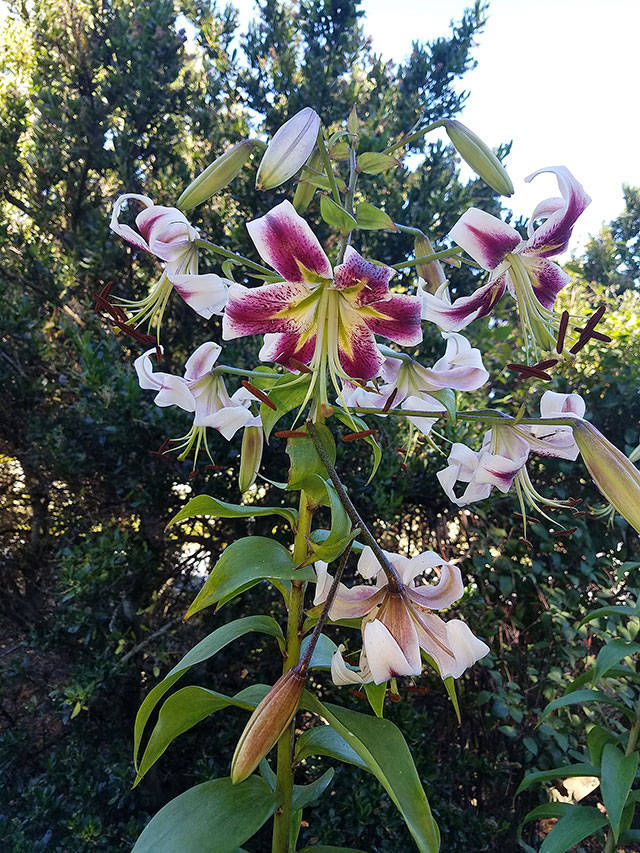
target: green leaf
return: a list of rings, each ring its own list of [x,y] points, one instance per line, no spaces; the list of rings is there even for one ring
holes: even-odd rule
[[[332,191],[332,185],[328,178],[325,174],[319,174],[313,170],[305,167],[302,171],[299,181],[309,184],[315,188],[319,188],[328,192]],[[336,176],[336,184],[339,190],[342,192],[346,191],[346,185],[343,179]]]
[[[327,475],[326,469],[318,454],[312,439],[299,437],[288,439],[286,451],[290,461],[288,477],[287,490],[305,490],[308,499],[313,507],[327,505],[327,490],[324,484],[324,479]],[[331,432],[325,425],[317,424],[316,428],[317,434],[332,463],[335,463],[336,453],[335,441]],[[318,482],[318,476],[323,482]]]
[[[598,690],[580,689],[558,698],[549,703],[543,711],[542,717],[544,717],[553,711],[559,708],[568,706],[572,704],[584,704],[593,702],[597,702],[609,705],[618,709],[631,719],[635,719],[633,712],[623,704],[615,700]]]
[[[295,785],[293,792],[292,807],[293,811],[301,810],[318,799],[332,782],[335,770],[331,767],[315,781],[307,785]]]
[[[323,845],[315,845],[311,846],[308,846],[298,851],[298,853],[364,853],[366,852],[360,849]]]
[[[590,730],[587,736],[587,742],[592,765],[599,766],[601,762],[602,752],[606,743],[618,743],[618,738],[612,732],[598,725],[594,725]]]
[[[592,765],[584,763],[577,764],[545,770],[531,772],[526,775],[516,791],[516,795],[526,790],[536,783],[558,779],[570,778],[582,776],[600,776],[599,769]]]
[[[350,233],[357,225],[356,219],[328,196],[322,195],[320,202],[320,210],[322,219],[330,226],[339,230],[341,234],[346,235]]]
[[[142,736],[149,717],[160,700],[173,685],[193,666],[209,659],[234,640],[247,633],[254,631],[275,637],[279,643],[284,644],[284,636],[278,623],[271,616],[256,615],[239,619],[218,628],[192,648],[167,675],[160,683],[153,688],[143,701],[136,716],[134,731],[134,765],[138,770],[138,757]]]
[[[266,694],[267,688],[261,685],[252,685],[231,697],[197,686],[188,686],[171,695],[163,704],[145,749],[138,769],[134,787],[140,782],[142,778],[176,738],[216,711],[232,706],[252,711]]]
[[[578,627],[581,627],[586,624],[599,618],[614,615],[632,615],[638,612],[636,607],[628,605],[612,605],[605,607],[599,608],[588,614],[578,623]]]
[[[313,651],[309,667],[311,668],[330,669],[332,657],[337,650],[337,644],[327,636],[321,633],[318,638],[317,643]],[[300,655],[303,656],[310,640],[311,636],[309,635],[302,640]]]
[[[399,165],[399,161],[391,155],[374,152],[365,152],[357,157],[356,163],[357,165],[357,171],[369,174],[378,174],[395,167]]]
[[[618,746],[611,744],[606,744],[603,749],[601,764],[601,789],[603,800],[616,842],[618,838],[622,813],[634,780],[638,764],[638,751],[626,756]]]
[[[359,529],[352,531],[351,521],[342,504],[332,483],[315,474],[314,480],[321,483],[327,495],[324,503],[330,506],[331,512],[331,528],[328,536],[319,543],[310,536],[309,546],[313,555],[311,559],[318,559],[330,563],[343,553],[350,541],[358,535]]]
[[[278,515],[283,517],[293,529],[297,522],[297,512],[294,508],[282,507],[271,507],[231,504],[207,495],[200,495],[193,498],[172,518],[167,527],[188,518],[196,516],[208,516],[228,518],[255,517]]]
[[[449,676],[443,680],[444,686],[453,705],[459,725],[461,724],[461,715],[455,684],[455,680],[453,676]]]
[[[334,415],[345,425],[350,429],[355,431],[366,431],[369,425],[360,417],[352,413],[342,412],[337,410]],[[382,450],[375,437],[370,435],[362,439],[372,448],[373,454],[373,465],[371,473],[366,483],[367,486],[376,474],[382,458]],[[354,424],[356,429],[354,430]]]
[[[455,392],[450,389],[442,389],[435,391],[430,391],[429,394],[440,402],[445,408],[452,424],[456,423],[457,410],[456,397]]]
[[[377,685],[371,682],[372,683],[365,683],[364,687],[368,702],[377,717],[382,719],[384,708],[384,701],[386,694],[387,686],[387,682]]]
[[[324,704],[306,691],[304,697],[306,708],[324,718],[349,744],[363,760],[385,789],[401,813],[421,853],[437,853],[440,846],[439,832],[433,817],[408,747],[401,733],[394,724],[387,720],[364,715],[332,704]]]
[[[607,818],[595,808],[584,806],[571,806],[546,837],[540,848],[540,853],[564,853],[583,840],[596,832],[607,823]]]
[[[295,762],[298,763],[310,756],[317,756],[321,755],[329,757],[351,764],[368,771],[369,767],[363,760],[339,733],[329,725],[321,725],[308,729],[301,734],[296,743]]]
[[[611,669],[619,663],[623,659],[640,651],[640,644],[631,642],[627,642],[621,639],[613,639],[600,649],[596,659],[593,677],[593,685],[595,686],[606,674]]]
[[[240,784],[232,785],[229,778],[216,779],[197,785],[172,800],[157,813],[147,825],[134,846],[134,853],[176,853],[181,850],[190,853],[211,853],[214,838],[216,853],[234,853],[240,845],[253,836],[274,812],[278,802],[277,796],[262,778],[254,774]]]
[[[283,416],[293,409],[302,405],[308,390],[311,378],[309,374],[303,374],[294,378],[287,374],[278,379],[269,389],[268,396],[277,407],[275,411],[264,403],[260,404],[260,414],[267,442],[274,426]]]
[[[273,578],[283,580],[315,580],[315,575],[312,569],[308,568],[297,569],[288,550],[281,543],[266,537],[245,537],[234,542],[225,549],[197,596],[186,613],[185,618],[189,618],[209,606],[223,599],[227,601],[260,580]]]
[[[384,211],[367,202],[360,202],[356,207],[356,214],[357,226],[362,230],[385,230],[395,232],[399,230],[389,215]]]

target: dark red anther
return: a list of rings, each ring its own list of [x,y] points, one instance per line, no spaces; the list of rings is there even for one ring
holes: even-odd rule
[[[127,335],[137,342],[146,347],[150,347],[156,345],[156,339],[152,336],[141,332],[126,323],[114,320],[114,324],[119,328]]]
[[[166,438],[162,443],[158,450],[154,450],[150,451],[152,455],[162,457],[170,443],[170,438]]]
[[[554,366],[558,363],[559,359],[552,358],[536,363],[533,367],[539,370],[545,370]]]
[[[556,532],[550,535],[555,538],[559,538],[567,536],[571,536],[577,531],[578,527],[570,528]]]
[[[361,699],[366,700],[366,694],[360,691],[354,690],[350,690],[349,692],[355,697]]]
[[[290,430],[281,430],[283,431],[276,432],[275,436],[279,438],[297,438],[308,437],[308,433],[304,431]]]
[[[242,380],[242,385],[252,394],[258,399],[274,411],[277,411],[277,405],[261,390],[247,381],[248,380]]]
[[[584,517],[582,516],[588,515],[588,511],[575,511],[572,513],[574,518]]]
[[[223,470],[223,467],[219,465],[213,464],[207,464],[205,468],[206,471],[214,471],[214,472],[218,471]]]
[[[533,550],[533,546],[531,542],[525,538],[523,537],[519,537],[519,541],[529,550]]]
[[[567,499],[567,504],[571,507],[579,506],[582,502],[583,504],[583,499],[579,498],[578,499],[571,497]]]
[[[401,470],[405,473],[408,473],[408,467],[403,461],[400,465]]]
[[[591,330],[598,324],[604,315],[606,311],[606,305],[601,305],[588,320],[585,328]]]
[[[382,413],[387,413],[391,407],[398,393],[398,389],[399,388],[395,387],[392,392],[385,402],[385,403],[382,409]]]
[[[398,693],[394,693],[390,691],[387,694],[390,700],[395,703],[401,701],[401,697]]]
[[[562,314],[559,326],[556,348],[557,353],[562,353],[564,347],[564,343],[568,325],[570,316],[568,311],[564,310]]]
[[[194,469],[189,473],[188,480],[193,480],[198,474],[199,473],[197,469]]]
[[[303,373],[307,374],[311,374],[312,370],[305,364],[301,361],[294,357],[289,357],[288,364]]]
[[[342,439],[345,442],[351,442],[374,435],[378,432],[374,429],[370,429],[357,432],[350,433],[343,436]]]
[[[537,378],[546,381],[552,381],[552,378],[549,374],[535,366],[524,365],[524,364],[509,363],[505,366],[511,370],[521,373],[523,377],[530,378]]]
[[[603,342],[608,343],[612,341],[611,337],[605,334],[589,328],[585,326],[584,328],[576,327],[576,331],[581,332],[581,337],[587,334],[588,338],[592,338]]]

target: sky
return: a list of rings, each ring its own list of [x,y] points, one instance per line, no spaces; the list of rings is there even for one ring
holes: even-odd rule
[[[558,194],[553,175],[540,175],[530,184],[523,184],[523,178],[540,167],[566,165],[583,184],[593,201],[576,225],[572,247],[577,250],[607,222],[623,211],[622,183],[640,185],[640,113],[637,90],[640,73],[640,0],[491,0],[486,30],[478,37],[474,55],[479,65],[465,76],[459,86],[469,92],[467,104],[458,117],[491,146],[514,140],[507,166],[516,190],[508,203],[517,214],[529,215],[539,199]],[[410,53],[413,39],[426,41],[448,32],[450,19],[458,19],[470,0],[364,0],[364,30],[372,38],[373,49],[387,59],[402,60]],[[241,30],[254,15],[254,0],[232,0],[239,11]]]

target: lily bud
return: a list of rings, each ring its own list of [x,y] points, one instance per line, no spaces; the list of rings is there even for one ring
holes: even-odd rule
[[[506,171],[496,156],[482,140],[468,128],[457,120],[445,120],[444,124],[447,135],[458,152],[463,159],[485,183],[501,195],[509,196],[513,194],[514,190],[512,182]]]
[[[241,458],[238,483],[240,491],[244,492],[252,486],[255,481],[261,462],[263,450],[263,430],[261,426],[247,426],[244,431],[241,449]]]
[[[420,278],[426,281],[430,286],[431,292],[435,292],[439,287],[447,282],[447,277],[440,262],[438,260],[416,265],[416,270]],[[415,238],[415,258],[431,255],[435,252],[429,239],[426,235],[421,235]]]
[[[586,466],[595,484],[607,500],[628,522],[636,531],[640,532],[640,472],[628,458],[587,421],[576,419],[572,426],[574,437]]]
[[[238,742],[231,764],[231,778],[233,785],[241,782],[248,777],[277,742],[295,715],[306,680],[306,672],[303,676],[297,666],[286,672],[270,690],[253,712]]]
[[[183,192],[177,202],[177,207],[181,210],[190,210],[201,204],[226,187],[239,173],[248,160],[256,143],[251,140],[244,140],[228,149],[203,171]]]
[[[256,179],[256,189],[269,189],[279,186],[295,174],[307,161],[315,146],[320,126],[320,117],[311,107],[305,107],[279,128],[268,145],[260,164]]]

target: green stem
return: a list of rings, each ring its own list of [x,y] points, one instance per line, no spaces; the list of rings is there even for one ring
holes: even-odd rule
[[[293,773],[292,765],[295,725],[295,717],[279,739],[277,749],[276,792],[279,796],[280,804],[274,816],[272,843],[272,853],[289,853],[290,830],[292,815]],[[288,614],[286,650],[283,668],[283,674],[296,665],[299,659],[302,634],[301,629],[304,613],[304,598],[305,582],[293,580],[291,586]],[[294,543],[293,559],[296,565],[303,563],[307,554],[307,539],[311,527],[312,513],[304,491],[300,494],[298,523]]]
[[[354,528],[360,528],[360,535],[371,548],[375,555],[388,580],[389,592],[397,592],[402,586],[402,580],[371,532],[368,528],[352,502],[316,431],[315,426],[311,421],[307,421],[306,426],[307,431],[310,436],[335,488],[339,498]]]
[[[325,144],[322,127],[319,128],[317,142],[318,149],[321,155],[325,171],[330,184],[334,200],[342,208],[342,202],[334,175],[332,166],[327,149]]]
[[[391,268],[398,270],[420,264],[425,264],[437,260],[442,259],[461,254],[464,250],[460,247],[453,247],[448,249],[440,250],[429,255],[411,259],[407,261],[391,265]],[[403,228],[399,230],[405,230]]]
[[[264,371],[237,368],[221,364],[220,365],[216,365],[212,371],[212,374],[221,373],[246,377],[265,378],[281,378],[287,374],[283,373],[279,373]]]
[[[240,264],[247,266],[269,276],[274,276],[274,270],[257,263],[247,258],[204,239],[199,239],[195,241],[195,245],[200,248],[204,248],[229,259],[235,260]]]
[[[475,411],[471,410],[466,412],[457,412],[456,417],[460,420],[474,421],[491,423],[498,422],[516,427],[520,425],[542,425],[571,426],[575,424],[575,418],[515,418],[493,410],[481,410]],[[386,415],[391,415],[407,417],[426,417],[439,419],[447,416],[445,411],[426,411],[395,408],[385,412],[382,408],[366,407],[354,407],[351,411],[357,414]]]
[[[350,171],[345,202],[345,208],[353,217],[354,213],[354,205],[355,191],[358,175],[357,170],[356,141],[351,143],[350,152]],[[343,262],[347,246],[350,244],[351,236],[350,232],[342,240],[338,250],[337,259],[337,265]]]
[[[386,154],[390,154],[394,151],[411,143],[419,139],[431,131],[445,125],[445,120],[439,120],[409,135],[406,135],[402,137],[396,142],[386,148],[382,153]]]

